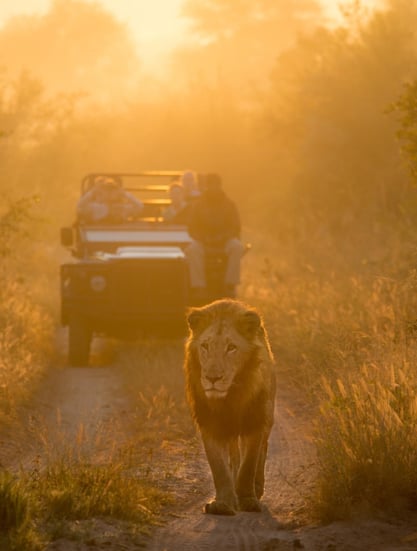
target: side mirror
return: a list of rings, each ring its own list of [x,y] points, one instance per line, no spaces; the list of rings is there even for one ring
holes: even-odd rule
[[[61,243],[64,247],[69,247],[73,246],[74,242],[73,229],[70,227],[64,227],[60,229]]]

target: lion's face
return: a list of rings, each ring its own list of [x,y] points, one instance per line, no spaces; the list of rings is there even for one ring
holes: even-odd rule
[[[235,328],[230,322],[221,320],[205,329],[197,340],[197,347],[201,368],[201,383],[207,398],[222,398],[226,396],[230,388],[233,384],[239,368],[245,364],[250,352],[251,348],[248,342]]]

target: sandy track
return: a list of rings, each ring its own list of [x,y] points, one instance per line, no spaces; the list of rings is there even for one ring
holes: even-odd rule
[[[101,449],[109,448],[126,439],[129,426],[127,422],[129,409],[134,407],[129,402],[123,381],[114,367],[102,367],[74,368],[66,367],[51,370],[30,403],[20,413],[19,418],[11,426],[4,430],[1,440],[0,462],[4,467],[14,470],[21,467],[28,468],[34,460],[42,462],[42,458],[49,452],[59,454],[66,448],[89,445],[94,448],[96,453]]]
[[[302,492],[297,487],[301,473],[305,473],[305,462],[311,459],[311,447],[306,439],[299,437],[292,411],[287,408],[287,404],[278,400],[276,411],[276,422],[271,435],[266,478],[266,492],[263,500],[264,506],[262,513],[239,513],[233,517],[226,517],[203,514],[203,505],[215,495],[209,469],[202,448],[194,461],[198,463],[199,477],[195,482],[196,486],[206,490],[199,492],[198,498],[188,505],[179,518],[171,522],[164,528],[156,532],[149,544],[148,551],[195,550],[226,550],[247,551],[280,549],[281,550],[293,550],[299,543],[298,535],[292,529],[285,529],[286,525],[292,523],[294,512],[303,510]]]
[[[190,466],[199,473],[195,483],[193,497],[185,501],[184,508],[178,511],[179,517],[154,533],[148,544],[149,551],[283,551],[301,549],[309,551],[402,551],[417,550],[417,534],[413,521],[397,522],[370,520],[333,523],[327,526],[317,526],[308,521],[305,496],[313,488],[315,463],[314,451],[310,438],[310,429],[304,413],[300,413],[300,406],[292,403],[287,393],[278,397],[275,415],[275,424],[271,434],[266,473],[266,490],[261,513],[239,513],[233,517],[207,515],[202,512],[205,502],[214,496],[214,490],[208,466],[202,448]]]
[[[367,520],[349,523],[334,523],[328,526],[314,526],[309,524],[306,509],[305,496],[312,486],[314,475],[314,457],[304,414],[299,405],[292,403],[290,395],[281,392],[277,399],[276,420],[271,436],[266,478],[266,492],[263,500],[264,510],[260,513],[239,513],[234,517],[221,517],[202,514],[203,506],[214,494],[209,469],[201,446],[194,451],[181,455],[187,458],[177,466],[174,484],[178,500],[166,514],[166,525],[153,531],[146,543],[148,551],[216,550],[257,551],[304,549],[310,551],[402,551],[417,550],[417,519],[399,522]],[[134,408],[117,366],[84,368],[58,368],[52,371],[29,407],[22,413],[21,422],[4,433],[1,439],[0,461],[3,466],[16,468],[20,465],[27,466],[43,453],[46,445],[59,451],[60,446],[70,445],[79,438],[81,430],[96,442],[98,433],[103,451],[131,437],[129,420]],[[95,545],[95,549],[139,549],[117,530],[110,540]],[[88,544],[62,541],[49,548],[65,551],[92,549]],[[175,462],[181,453],[166,458]],[[179,443],[179,447],[188,445]]]

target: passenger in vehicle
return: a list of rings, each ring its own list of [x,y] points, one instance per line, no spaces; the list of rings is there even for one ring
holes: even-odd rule
[[[236,287],[240,282],[240,266],[241,258],[244,252],[244,247],[240,239],[241,227],[239,212],[235,204],[223,191],[221,177],[216,174],[207,174],[201,196],[194,202],[188,225],[188,230],[192,240],[185,252],[189,265],[192,293],[196,298],[204,297],[207,284],[206,280],[205,259],[208,254],[225,253],[227,258],[224,282],[225,288],[225,296],[235,297]]]
[[[80,222],[85,223],[122,223],[130,221],[140,216],[143,209],[142,202],[111,179],[101,177],[94,183],[93,187],[82,196],[79,201],[77,207],[77,217]]]
[[[183,173],[181,177],[181,182],[184,190],[185,200],[188,202],[193,200],[200,196],[201,193],[198,187],[195,174],[194,172],[189,170]]]
[[[190,214],[190,205],[185,198],[185,191],[182,184],[179,180],[175,180],[170,184],[169,191],[169,196],[171,203],[164,211],[162,215],[164,221],[173,224],[182,224],[186,225],[188,222]]]

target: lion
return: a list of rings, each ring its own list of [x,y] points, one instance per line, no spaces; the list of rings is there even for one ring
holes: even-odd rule
[[[274,421],[275,381],[274,359],[262,318],[256,310],[235,299],[221,299],[202,307],[190,308],[187,314],[189,336],[185,346],[185,360],[184,364],[187,398],[193,419],[200,432],[213,479],[216,494],[214,500],[206,504],[205,513],[221,515],[234,515],[238,510],[255,512],[261,510],[260,500],[264,491],[264,471],[269,435]]]

